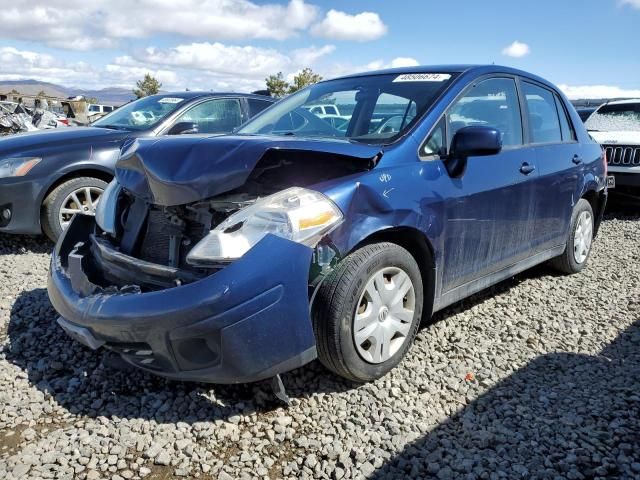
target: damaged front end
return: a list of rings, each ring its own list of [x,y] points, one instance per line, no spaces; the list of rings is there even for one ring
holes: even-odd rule
[[[235,155],[227,155],[228,163],[212,162],[216,168],[205,168],[199,158],[201,176],[187,182],[195,173],[194,144],[184,144],[188,151],[174,167],[175,185],[164,179],[169,161],[153,160],[158,148],[148,143],[150,151],[135,147],[123,155],[117,166],[117,180],[104,192],[97,218],[77,216],[57,243],[53,256],[48,288],[52,303],[61,316],[59,323],[73,338],[93,348],[103,346],[120,354],[126,361],[146,370],[175,379],[220,383],[248,382],[267,378],[303,365],[316,357],[315,341],[309,313],[309,298],[318,254],[327,248],[317,243],[342,221],[342,213],[326,196],[303,187],[368,169],[374,156],[358,158],[335,152],[323,152],[325,162],[300,162],[300,152],[290,148],[260,149],[254,144],[244,151],[254,150],[254,157],[244,156],[244,175],[236,167],[241,160]],[[209,175],[219,177],[215,185],[198,180]],[[225,167],[228,181],[221,184]]]

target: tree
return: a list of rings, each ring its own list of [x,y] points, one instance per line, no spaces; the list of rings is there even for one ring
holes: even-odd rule
[[[94,97],[86,97],[85,99],[88,104],[98,104],[98,98]]]
[[[18,94],[21,92],[18,92],[15,88],[13,89],[12,89],[10,93],[13,94]]]
[[[42,98],[47,96],[46,92],[43,90],[42,90],[37,94],[37,98],[38,97]]]
[[[307,86],[319,82],[323,77],[313,72],[311,68],[307,67],[293,77],[293,83],[289,84],[284,78],[282,72],[279,72],[275,75],[271,75],[265,79],[267,89],[273,97],[279,98],[297,91]]]
[[[265,79],[267,88],[271,96],[278,98],[282,97],[288,93],[290,86],[284,79],[282,72],[279,72],[275,75],[271,75]]]
[[[293,77],[293,83],[289,86],[288,93],[293,93],[305,87],[316,83],[322,80],[322,76],[313,72],[311,68],[307,67],[302,70],[302,71]]]
[[[137,98],[141,98],[150,95],[157,94],[162,86],[162,85],[158,80],[147,73],[142,80],[138,80],[136,83],[136,87],[133,91]]]

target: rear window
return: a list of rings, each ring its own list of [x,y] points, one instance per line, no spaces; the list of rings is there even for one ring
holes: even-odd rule
[[[595,131],[640,131],[640,103],[631,103],[627,104],[614,104],[604,105],[598,108],[588,119],[585,124],[588,130]]]

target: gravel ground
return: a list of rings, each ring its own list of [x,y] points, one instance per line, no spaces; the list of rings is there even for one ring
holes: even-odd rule
[[[640,215],[611,215],[603,225],[587,271],[567,279],[541,266],[438,314],[436,319],[421,330],[407,358],[394,372],[372,384],[354,387],[332,376],[317,363],[283,376],[294,406],[286,409],[275,401],[266,383],[241,386],[215,386],[170,382],[136,371],[119,371],[110,367],[110,356],[84,348],[67,338],[53,323],[56,316],[47,299],[45,287],[50,243],[25,237],[0,237],[0,478],[50,478],[109,479],[194,477],[219,479],[248,478],[403,478],[409,475],[442,479],[509,478],[640,478]]]

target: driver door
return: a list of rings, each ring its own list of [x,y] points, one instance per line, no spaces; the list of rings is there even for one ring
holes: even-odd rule
[[[515,79],[499,77],[482,80],[471,86],[469,90],[452,104],[445,118],[447,145],[451,145],[452,138],[460,128],[477,125],[496,128],[502,133],[503,149],[499,154],[495,155],[468,158],[466,170],[459,178],[448,178],[450,195],[444,202],[446,222],[444,228],[444,259],[442,284],[444,293],[514,264],[530,255],[534,229],[533,217],[535,210],[533,178],[537,175],[535,168],[535,152],[523,145],[523,136],[520,104]]]

